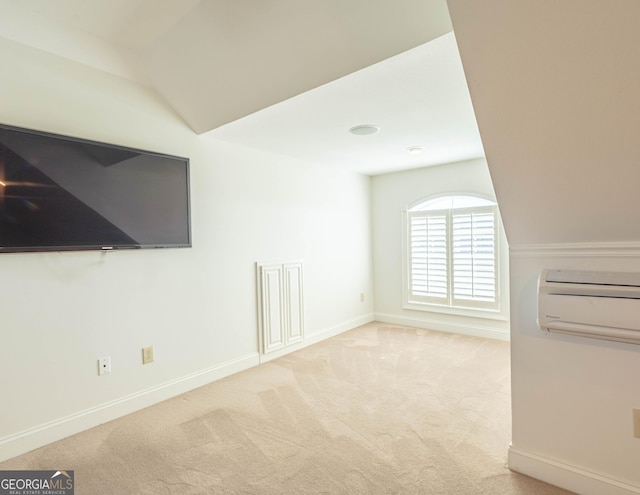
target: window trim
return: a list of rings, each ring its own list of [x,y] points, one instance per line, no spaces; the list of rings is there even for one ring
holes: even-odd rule
[[[489,197],[475,193],[461,192],[449,192],[447,193],[425,197],[402,208],[402,241],[403,307],[405,309],[449,314],[451,315],[466,316],[507,321],[509,317],[508,298],[504,296],[508,290],[508,252],[504,230],[502,226],[498,206],[494,198]],[[486,206],[482,206],[467,208],[451,208],[443,210],[415,210],[422,204],[441,198],[454,196],[464,196],[477,198],[494,204],[489,207],[494,211],[495,233],[494,237],[496,294],[494,307],[477,307],[473,303],[467,306],[453,306],[453,291],[449,290],[446,299],[427,298],[421,301],[413,300],[411,296],[411,226],[411,216],[412,211],[448,212],[447,215],[452,215],[454,211],[458,211],[470,209],[486,209]],[[450,251],[447,255],[448,262],[453,259]],[[451,239],[451,232],[447,231],[447,238]],[[449,278],[452,271],[449,269]]]

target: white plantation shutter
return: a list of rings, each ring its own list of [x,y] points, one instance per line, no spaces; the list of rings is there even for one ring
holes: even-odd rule
[[[434,298],[440,303],[448,301],[448,293],[447,218],[446,213],[437,213],[413,212],[410,217],[411,254],[410,259],[411,285],[411,291],[415,298],[427,302],[430,298]]]
[[[451,226],[452,244],[452,279],[453,283],[452,296],[453,305],[458,306],[491,307],[497,303],[496,282],[496,215],[494,207],[486,207],[463,210],[453,210]]]
[[[484,200],[478,200],[482,206],[432,210],[422,204],[408,213],[408,302],[465,308],[499,310],[497,256],[497,207]],[[464,198],[473,205],[475,197]],[[443,204],[440,198],[438,206]]]

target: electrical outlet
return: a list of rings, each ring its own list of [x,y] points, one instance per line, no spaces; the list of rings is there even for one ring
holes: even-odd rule
[[[639,438],[640,438],[640,409],[633,409],[633,429],[634,437]]]
[[[143,364],[148,364],[153,362],[154,360],[154,350],[153,346],[150,346],[142,348],[142,360]]]
[[[110,357],[104,357],[98,359],[98,374],[100,375],[104,375],[110,373],[111,373],[111,364]]]

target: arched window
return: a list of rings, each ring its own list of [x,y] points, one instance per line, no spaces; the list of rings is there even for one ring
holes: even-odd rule
[[[441,307],[460,308],[496,312],[500,312],[499,239],[499,217],[496,203],[487,199],[466,195],[453,195],[430,199],[419,203],[407,210],[405,267],[406,271],[405,304],[418,310],[420,305]]]

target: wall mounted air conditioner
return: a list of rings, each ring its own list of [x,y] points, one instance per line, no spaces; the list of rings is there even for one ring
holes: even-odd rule
[[[542,330],[593,338],[640,344],[640,273],[604,272],[564,270],[543,270],[540,275],[538,283],[538,323]]]

